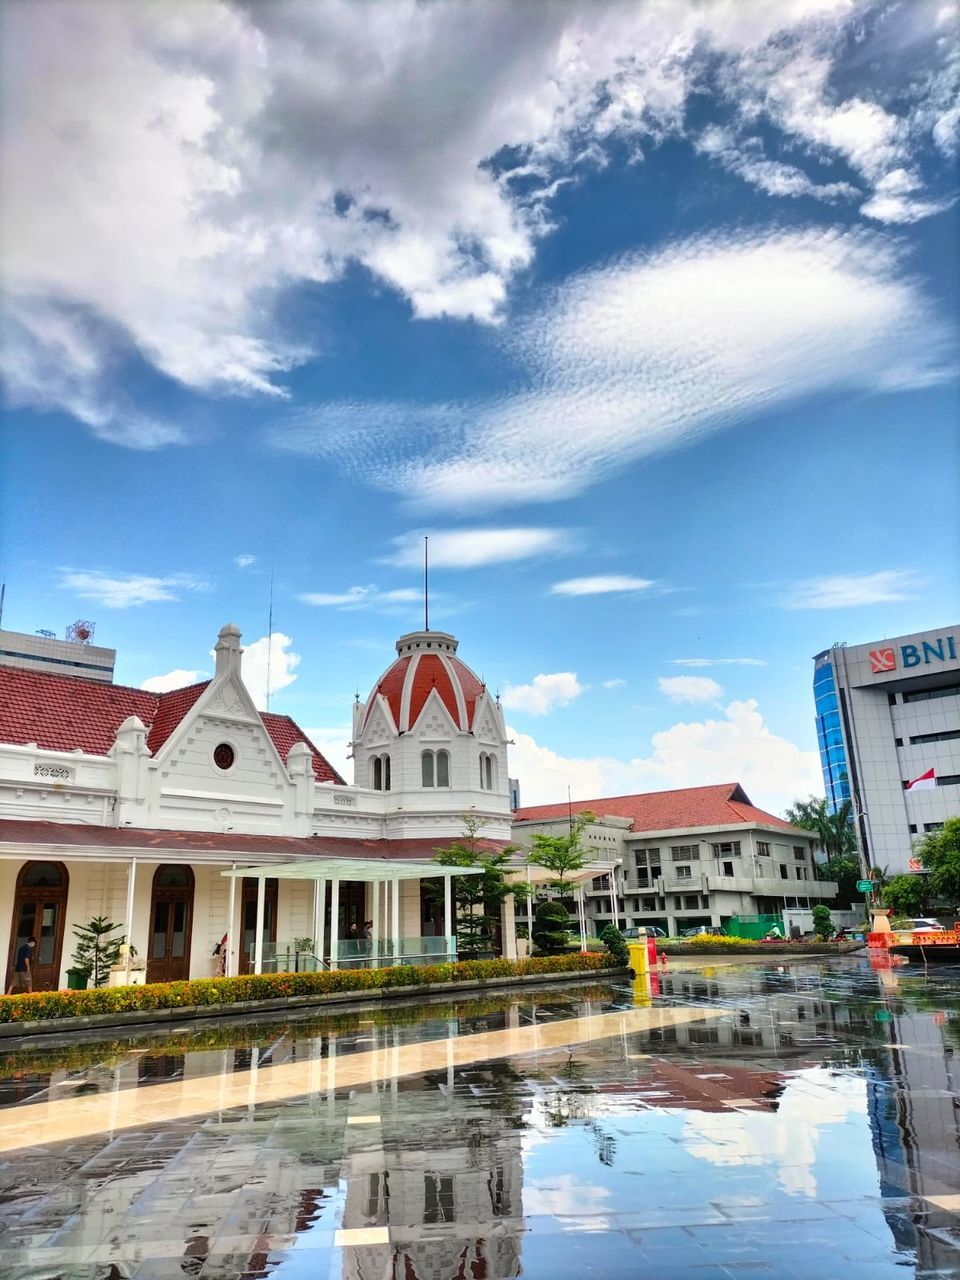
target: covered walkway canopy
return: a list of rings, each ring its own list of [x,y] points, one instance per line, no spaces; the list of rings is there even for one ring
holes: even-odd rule
[[[379,964],[384,954],[391,964],[400,963],[403,948],[400,927],[400,883],[406,880],[444,879],[444,929],[446,958],[456,959],[456,938],[453,922],[451,880],[455,877],[482,874],[483,867],[448,867],[432,862],[374,858],[344,858],[330,857],[254,867],[235,867],[220,873],[230,881],[228,917],[230,922],[227,941],[228,974],[232,967],[236,890],[237,879],[254,879],[258,880],[253,973],[262,973],[265,908],[265,883],[268,878],[313,881],[313,942],[317,958],[322,963],[327,943],[325,936],[325,900],[327,883],[331,891],[329,952],[331,969],[337,968],[341,955],[341,941],[338,935],[340,884],[345,881],[372,885],[370,956]]]
[[[618,860],[593,860],[577,870],[564,872],[563,881],[575,890],[579,931],[582,951],[586,949],[587,925],[583,893],[583,887],[586,882],[602,876],[609,876],[609,885],[612,923],[618,928],[620,924],[614,876],[616,868],[622,863]],[[559,878],[558,873],[531,861],[513,865],[507,873],[507,879],[525,881],[533,887],[544,885],[554,887]],[[533,912],[532,893],[527,898],[528,919],[532,938]]]

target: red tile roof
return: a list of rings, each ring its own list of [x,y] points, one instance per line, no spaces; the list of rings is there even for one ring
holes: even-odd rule
[[[383,696],[390,707],[396,726],[401,733],[409,732],[416,724],[431,693],[436,691],[455,724],[463,731],[472,730],[477,701],[485,686],[460,659],[448,654],[422,652],[398,657],[378,682],[369,699],[365,720],[369,720],[378,694]],[[466,715],[462,716],[457,696],[458,688],[462,697]],[[408,698],[407,710],[404,714],[404,693]]]
[[[384,839],[366,839],[351,837],[293,837],[229,833],[211,833],[126,827],[121,828],[15,819],[0,819],[0,842],[22,846],[26,855],[31,846],[51,844],[79,849],[128,850],[176,855],[196,853],[222,855],[225,861],[268,858],[288,860],[299,858],[398,858],[427,861],[453,841],[438,838]],[[485,852],[500,851],[508,846],[504,841],[477,840],[477,848]]]
[[[572,811],[577,814],[590,810],[599,816],[616,816],[630,819],[634,832],[696,828],[713,828],[750,823],[794,831],[789,823],[754,806],[738,783],[716,785],[577,801],[573,802]],[[515,815],[515,821],[540,821],[567,816],[569,809],[566,803],[519,808]]]
[[[93,755],[106,755],[113,744],[116,730],[129,716],[137,716],[148,728],[147,746],[154,755],[209,685],[209,681],[161,694],[113,684],[10,667],[0,666],[0,742],[19,745],[34,743],[42,749],[61,751],[80,750]],[[343,784],[342,778],[290,717],[265,713],[260,718],[283,760],[295,742],[304,742],[312,751],[314,771],[317,780]]]

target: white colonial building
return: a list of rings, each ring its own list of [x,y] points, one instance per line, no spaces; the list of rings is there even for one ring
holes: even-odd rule
[[[425,630],[400,637],[396,659],[354,711],[355,785],[347,785],[290,717],[259,712],[241,678],[240,630],[229,624],[218,635],[215,676],[209,681],[161,694],[73,676],[0,664],[0,903],[0,945],[9,965],[23,939],[36,935],[35,988],[64,986],[75,943],[72,928],[102,914],[115,921],[146,962],[149,981],[211,975],[216,969],[215,949],[225,934],[227,973],[259,968],[298,938],[331,965],[348,956],[350,929],[373,919],[373,951],[387,956],[450,949],[450,895],[424,894],[422,881],[445,877],[431,861],[438,847],[462,837],[466,813],[482,823],[481,848],[504,848],[511,825],[504,722],[499,703],[459,657],[454,636]],[[512,907],[503,920],[503,950],[515,955]]]

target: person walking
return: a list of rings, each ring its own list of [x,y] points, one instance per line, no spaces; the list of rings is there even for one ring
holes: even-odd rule
[[[32,959],[36,943],[35,937],[30,936],[24,944],[17,950],[14,972],[6,992],[7,995],[32,992],[33,986]]]

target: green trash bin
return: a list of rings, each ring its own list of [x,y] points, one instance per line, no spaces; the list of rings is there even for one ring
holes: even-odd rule
[[[83,990],[87,988],[89,977],[87,970],[72,968],[67,970],[67,990]]]

